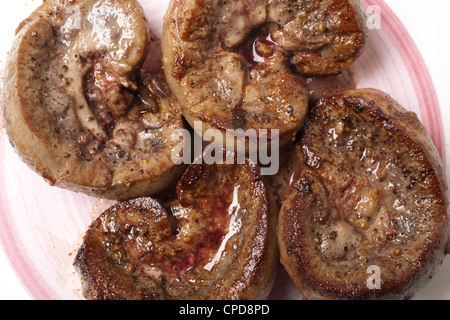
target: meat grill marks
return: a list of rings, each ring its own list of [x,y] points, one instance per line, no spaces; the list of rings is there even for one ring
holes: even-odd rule
[[[366,33],[361,4],[357,1],[328,0],[320,1],[238,1],[185,0],[172,2],[165,17],[163,47],[164,56],[163,61],[168,82],[181,104],[184,115],[191,125],[196,120],[202,121],[205,127],[221,129],[279,129],[282,145],[292,140],[304,121],[307,110],[307,93],[304,83],[293,73],[292,68],[305,75],[326,75],[339,73],[353,63],[359,54],[365,42]],[[235,120],[238,113],[239,122]]]
[[[278,255],[275,231],[276,223],[276,211],[270,195],[256,165],[249,163],[245,165],[191,165],[177,185],[177,196],[164,202],[149,198],[142,198],[119,203],[106,211],[94,221],[86,234],[81,248],[76,257],[75,265],[82,279],[84,296],[89,299],[190,299],[194,300],[211,299],[263,299],[268,292],[278,265]]]
[[[18,27],[15,42],[7,64],[3,94],[3,112],[7,133],[15,149],[25,162],[52,184],[96,196],[114,199],[125,199],[156,194],[174,182],[185,168],[175,166],[171,159],[173,148],[181,142],[171,134],[174,130],[185,128],[177,101],[173,99],[162,75],[146,75],[139,72],[147,55],[149,43],[145,18],[138,4],[132,0],[120,1],[112,0],[103,1],[85,0],[74,1],[48,0]]]
[[[406,111],[387,95],[376,90],[365,89],[344,92],[332,98],[321,99],[311,111],[297,143],[297,150],[300,161],[300,173],[292,191],[284,203],[279,218],[279,241],[282,263],[295,283],[307,299],[399,299],[410,298],[430,277],[443,260],[447,243],[448,207],[447,187],[438,153],[416,115]],[[370,276],[367,269],[375,265],[380,271],[381,288],[374,290],[366,283]]]

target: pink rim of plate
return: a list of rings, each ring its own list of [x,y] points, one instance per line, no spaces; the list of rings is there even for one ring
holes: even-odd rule
[[[419,51],[413,40],[399,19],[383,0],[364,0],[365,6],[375,5],[379,7],[382,14],[382,22],[386,29],[390,31],[398,52],[400,52],[408,70],[409,75],[414,86],[415,91],[420,109],[421,120],[423,123],[441,156],[442,161],[445,167],[446,162],[445,141],[445,136],[441,111],[437,95],[431,76]]]
[[[400,21],[384,1],[380,0],[364,0],[365,6],[376,5],[381,9],[383,23],[390,32],[396,44],[398,52],[402,52],[404,61],[406,63],[410,77],[414,85],[415,92],[421,109],[421,117],[423,122],[442,157],[444,165],[445,163],[445,138],[441,113],[435,89],[429,72],[419,51],[411,37]],[[0,192],[0,224],[2,227],[0,234],[1,243],[12,267],[15,271],[23,285],[31,297],[37,300],[55,300],[60,298],[35,270],[33,263],[28,257],[27,253],[23,248],[22,239],[17,236],[16,228],[10,215],[11,213],[8,200],[4,192]],[[7,140],[4,134],[0,134],[0,150],[3,150]],[[5,190],[7,186],[4,176],[0,176],[0,190]],[[0,175],[6,170],[4,161],[0,161]]]

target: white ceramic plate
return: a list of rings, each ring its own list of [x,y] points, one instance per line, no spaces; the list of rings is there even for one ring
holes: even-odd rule
[[[13,267],[32,298],[37,299],[82,299],[79,280],[72,266],[73,260],[85,231],[93,219],[112,203],[50,186],[20,161],[10,145],[3,129],[0,126],[0,223],[1,227],[0,240]],[[446,155],[443,123],[437,97],[427,69],[414,43],[396,16],[382,0],[364,0],[366,6],[376,5],[381,15],[380,28],[371,31],[367,47],[355,66],[358,87],[372,87],[383,90],[391,95],[407,109],[416,112],[428,130],[442,157],[444,164]],[[448,258],[436,276],[432,280],[427,287],[421,290],[415,298],[422,299],[450,299],[450,262]],[[157,36],[161,36],[163,16],[168,4],[169,0],[140,0],[145,11],[151,28]],[[270,299],[297,299],[302,297],[282,269],[270,295]],[[31,10],[39,5],[38,1],[26,0],[26,10]],[[157,64],[148,64],[153,69],[158,69]],[[150,57],[154,59],[159,57],[160,53]],[[11,31],[17,26],[11,26]]]

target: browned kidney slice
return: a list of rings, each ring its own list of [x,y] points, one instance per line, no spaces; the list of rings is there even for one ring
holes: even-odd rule
[[[88,299],[147,299],[194,300],[215,299],[261,299],[266,297],[270,289],[279,259],[275,232],[277,213],[275,204],[257,166],[249,162],[244,165],[211,165],[199,164],[190,166],[177,185],[177,198],[170,200],[151,198],[141,198],[119,203],[106,211],[92,223],[84,238],[83,243],[74,263],[82,280],[84,296]]]
[[[7,63],[3,87],[2,110],[6,131],[15,150],[26,163],[53,185],[112,199],[123,199],[156,194],[174,182],[182,173],[183,167],[175,166],[171,160],[173,148],[180,142],[176,136],[172,136],[173,131],[184,127],[177,102],[172,97],[163,77],[159,75],[140,75],[140,70],[148,51],[148,35],[145,18],[139,5],[134,0],[84,0],[76,1],[48,0],[18,27],[17,35]]]
[[[313,107],[297,142],[297,152],[299,159],[298,175],[292,191],[283,204],[279,221],[279,241],[282,263],[292,279],[307,299],[402,299],[409,298],[428,281],[444,259],[448,236],[448,204],[447,185],[440,157],[425,129],[415,114],[408,112],[385,93],[372,89],[345,91],[333,97],[322,99]]]
[[[172,0],[164,20],[163,47],[163,62],[168,83],[180,102],[185,117],[193,128],[196,121],[201,122],[203,131],[211,128],[221,130],[226,140],[233,139],[227,130],[255,130],[249,136],[272,140],[274,133],[271,137],[265,130],[277,129],[281,146],[293,139],[303,123],[308,107],[308,97],[304,83],[293,73],[293,67],[301,74],[314,75],[327,75],[340,73],[355,61],[364,45],[366,36],[366,25],[361,2],[354,0],[311,0],[307,1],[263,0],[238,1],[198,0]]]

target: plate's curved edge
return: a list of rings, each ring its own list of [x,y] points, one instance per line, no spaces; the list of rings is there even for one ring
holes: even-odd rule
[[[0,244],[11,266],[25,290],[30,296],[32,298],[36,300],[53,300],[58,299],[57,296],[47,283],[43,281],[41,277],[37,276],[31,262],[24,255],[21,248],[21,239],[16,237],[17,233],[8,216],[5,212],[10,212],[7,199],[5,199],[5,193],[0,193],[0,224],[2,227],[2,232],[0,232]],[[5,165],[4,161],[0,161],[0,190],[6,190],[6,184],[3,178],[5,170]],[[0,150],[5,150],[5,143],[8,143],[4,130],[5,129],[0,129]]]
[[[440,154],[444,169],[446,168],[446,160],[447,156],[446,151],[445,133],[443,123],[441,108],[437,94],[431,75],[423,57],[415,42],[398,17],[384,0],[363,0],[366,6],[374,5],[379,7],[383,18],[382,25],[385,24],[392,34],[395,40],[394,42],[397,46],[397,50],[402,53],[404,60],[407,64],[407,69],[414,85],[416,94],[420,105],[421,115],[422,121]]]

